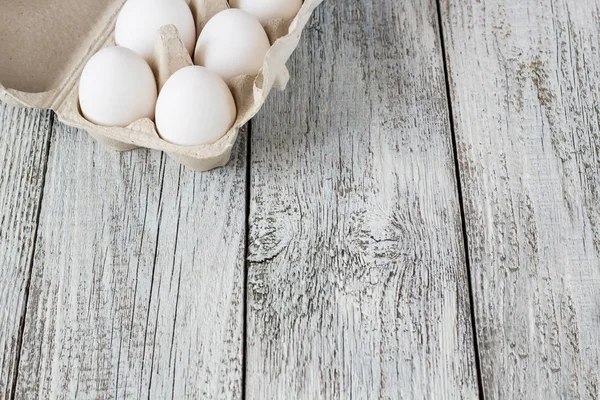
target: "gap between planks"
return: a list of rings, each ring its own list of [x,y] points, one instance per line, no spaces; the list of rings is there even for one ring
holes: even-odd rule
[[[480,356],[478,341],[478,336],[472,282],[472,276],[466,222],[461,172],[458,157],[458,153],[456,133],[452,102],[449,71],[449,60],[446,53],[446,47],[443,23],[441,9],[441,0],[435,0],[437,9],[438,25],[443,63],[444,76],[446,87],[446,94],[449,120],[452,143],[452,147],[459,205],[461,220],[462,237],[463,241],[465,257],[465,262],[468,280],[467,281],[471,319],[474,350],[475,361],[477,376],[477,382],[479,390],[479,397],[481,400],[485,399]]]
[[[246,388],[247,358],[247,339],[248,289],[248,283],[249,263],[248,259],[249,251],[250,209],[251,197],[251,157],[252,119],[247,124],[246,167],[245,220],[244,266],[243,289],[243,305],[242,344],[242,354],[241,399],[245,400],[247,395]]]

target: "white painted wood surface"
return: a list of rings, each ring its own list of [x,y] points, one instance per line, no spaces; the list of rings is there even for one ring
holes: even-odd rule
[[[241,398],[244,256],[245,232],[245,140],[240,140],[232,161],[227,168],[203,174],[186,171],[175,162],[157,153],[143,150],[117,154],[93,142],[85,133],[56,123],[52,137],[44,197],[42,206],[17,387],[17,398],[190,398]]]
[[[53,122],[51,113],[0,107],[0,399],[55,398],[245,398],[476,398],[600,399],[600,0],[439,0],[439,13],[435,0],[326,0],[313,19],[290,66],[292,80],[286,92],[275,94],[253,122],[250,143],[242,136],[229,167],[208,173],[192,174],[158,153],[142,150],[118,155],[93,142],[84,133]],[[467,257],[469,262],[477,340],[473,336]],[[465,251],[459,199],[463,199],[468,255]],[[447,101],[444,60],[447,68],[452,108]],[[445,41],[441,42],[437,18],[441,18]],[[454,159],[451,115],[458,156]],[[456,161],[462,185],[456,186]],[[477,380],[477,360],[483,391]]]
[[[477,329],[485,396],[491,399],[600,399],[600,23],[600,0],[546,0],[458,1],[442,0],[442,13],[450,73],[452,99],[466,217]]]
[[[429,399],[446,397],[477,398],[478,391],[461,224],[436,5],[434,1],[358,0],[326,0],[317,12],[290,66],[293,80],[286,92],[275,94],[252,124],[246,393],[249,399],[388,398]]]
[[[12,397],[12,389],[18,363],[18,356],[20,348],[21,330],[25,312],[25,306],[35,240],[35,236],[44,179],[51,120],[51,113],[34,110],[19,109],[0,103],[0,399],[8,399]]]

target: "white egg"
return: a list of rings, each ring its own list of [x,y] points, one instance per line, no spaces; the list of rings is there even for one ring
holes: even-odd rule
[[[237,76],[246,74],[252,76],[256,76],[262,67],[265,56],[270,47],[269,39],[264,29],[257,19],[246,12],[236,9],[227,9],[217,14],[209,20],[200,34],[196,47],[194,58],[195,64],[203,66],[215,72],[227,81]]]
[[[79,89],[79,98],[80,106],[83,116],[89,121],[101,126],[119,126],[124,127],[141,118],[154,118],[155,107],[157,99],[157,85],[152,71],[148,64],[139,55],[124,47],[107,47],[92,56],[83,69],[80,80]]]
[[[295,17],[302,6],[302,0],[228,0],[231,7],[241,9],[253,15],[265,26],[270,20],[277,19],[291,20]]]
[[[226,83],[215,73],[201,66],[190,66],[182,69],[173,74],[166,82],[161,91],[156,106],[156,124],[159,134],[164,140],[175,144],[187,146],[210,144],[215,142],[227,133],[235,121],[237,113],[235,101]]]
[[[115,34],[115,40],[117,44],[131,49],[142,56],[150,63],[158,35],[158,30],[165,25],[174,25],[178,30],[181,38],[186,48],[191,55],[194,49],[196,34],[195,22],[191,11],[186,1],[182,0],[127,0],[120,12],[116,23]]]

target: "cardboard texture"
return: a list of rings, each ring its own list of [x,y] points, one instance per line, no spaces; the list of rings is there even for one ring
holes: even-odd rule
[[[260,110],[272,88],[284,90],[290,77],[285,64],[297,46],[303,29],[314,10],[323,0],[305,0],[302,9],[293,21],[273,20],[265,28],[272,44],[258,77],[238,76],[230,84],[239,112],[232,130],[214,144],[199,146],[178,146],[162,140],[156,130],[154,122],[148,119],[139,120],[125,128],[97,126],[86,120],[80,112],[78,98],[79,78],[87,60],[103,47],[114,45],[114,28],[118,14],[125,0],[59,0],[50,5],[44,0],[29,0],[24,2],[13,2],[0,13],[0,99],[14,105],[54,110],[61,121],[72,126],[85,129],[95,139],[118,151],[125,151],[141,147],[163,151],[172,158],[194,170],[205,171],[227,164],[240,128]],[[161,28],[152,63],[159,89],[176,70],[193,64],[175,28],[170,25]],[[195,17],[198,34],[211,17],[228,7],[227,0],[190,0],[189,4]]]

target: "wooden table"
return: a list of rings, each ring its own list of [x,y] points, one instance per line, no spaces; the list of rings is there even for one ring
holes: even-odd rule
[[[95,398],[404,399],[474,398],[503,399],[600,398],[600,0],[365,0],[326,0],[313,17],[289,66],[293,80],[286,92],[274,94],[241,136],[229,166],[209,173],[192,173],[158,152],[142,150],[119,154],[93,142],[85,133],[60,124],[51,113],[0,105],[0,398]]]

